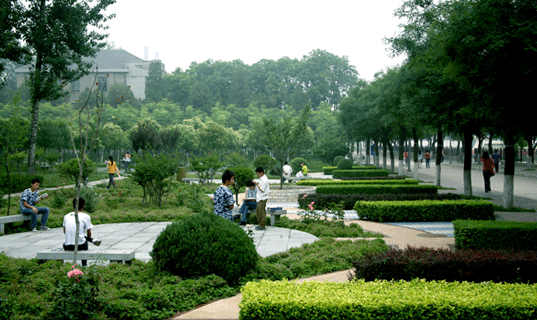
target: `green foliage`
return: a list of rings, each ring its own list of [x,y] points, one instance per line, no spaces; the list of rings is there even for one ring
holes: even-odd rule
[[[212,180],[217,170],[223,167],[224,163],[220,161],[220,155],[214,153],[206,156],[197,156],[193,155],[190,159],[190,166],[193,171],[195,171],[202,184],[207,184],[211,180]]]
[[[492,204],[488,201],[482,200],[455,200],[447,201],[422,200],[420,201],[357,201],[354,208],[361,219],[382,222],[438,221],[452,221],[458,219],[494,220],[494,212]]]
[[[316,192],[320,194],[391,194],[396,194],[400,193],[407,194],[422,193],[437,194],[438,190],[438,187],[431,185],[398,185],[368,184],[364,185],[356,184],[352,184],[348,185],[321,185],[317,187]]]
[[[338,163],[338,162],[343,159],[345,159],[345,156],[337,155],[339,156],[337,156],[333,159],[333,163],[336,167]]]
[[[455,246],[459,249],[485,249],[500,250],[504,249],[513,250],[537,250],[537,223],[504,221],[484,221],[462,220],[457,220],[453,222],[455,234]]]
[[[12,193],[16,193],[21,192],[30,187],[31,183],[31,180],[35,178],[42,182],[44,181],[44,177],[40,175],[32,175],[10,174],[8,178],[5,174],[0,174],[0,190],[4,190],[6,192]]]
[[[353,165],[352,161],[348,159],[341,159],[337,164],[337,168],[341,170],[347,170],[352,169]]]
[[[384,180],[348,180],[342,181],[327,179],[308,179],[306,180],[297,181],[297,185],[311,186],[330,185],[418,185],[420,182],[417,180],[410,179]]]
[[[162,199],[165,193],[167,193],[170,188],[171,184],[170,178],[176,173],[179,163],[178,159],[173,156],[165,154],[160,154],[154,155],[148,152],[144,152],[143,154],[136,157],[136,170],[131,174],[132,179],[142,187],[144,193],[143,196],[143,203],[148,204],[150,203],[160,207],[162,204]]]
[[[90,188],[85,186],[80,189],[80,197],[84,198],[85,202],[85,206],[84,211],[88,212],[89,213],[93,213],[95,210],[98,203],[100,199],[100,195],[92,188]]]
[[[300,172],[302,169],[301,163],[303,163],[307,166],[308,165],[308,161],[306,159],[299,157],[295,157],[297,158],[292,159],[289,165],[293,168],[293,172],[296,173]]]
[[[375,166],[363,166],[353,165],[351,169],[356,170],[380,170],[380,168]],[[332,174],[333,170],[338,170],[337,163],[336,162],[336,166],[330,166],[322,167],[323,173],[327,175],[328,175]]]
[[[349,177],[349,178],[364,177],[387,177],[390,172],[387,170],[363,170],[352,169],[348,170],[333,170],[332,173],[334,179],[339,179]]]
[[[161,141],[159,135],[160,130],[160,126],[154,121],[140,121],[134,129],[130,131],[130,138],[132,146],[134,150],[142,150],[146,151],[151,150],[158,150],[161,145]]]
[[[531,319],[537,310],[537,285],[496,283],[448,283],[441,281],[426,281],[420,279],[409,281],[380,281],[368,282],[361,280],[342,283],[307,281],[301,283],[286,281],[264,281],[247,283],[241,290],[243,296],[240,305],[240,319],[248,320],[259,319],[405,319],[413,318],[426,319]]]
[[[177,221],[166,227],[156,240],[151,255],[155,264],[159,270],[166,271],[185,278],[215,274],[220,276],[230,283],[236,283],[238,279],[256,266],[258,255],[252,241],[240,226],[213,214],[194,214]]]
[[[254,167],[261,167],[264,169],[265,173],[267,173],[275,167],[277,163],[276,159],[275,159],[269,155],[260,155],[254,159]]]
[[[182,183],[175,193],[177,205],[181,206],[185,206],[192,210],[192,212],[201,213],[209,213],[213,209],[213,205],[211,199],[205,195],[209,193],[214,193],[214,191],[210,192],[204,190],[203,186],[198,184],[188,185],[190,184]],[[207,209],[210,208],[211,210]]]
[[[249,166],[249,162],[247,158],[242,154],[235,152],[236,153],[232,153],[225,156],[226,162],[227,165],[231,167],[247,167]]]
[[[76,158],[74,158],[65,162],[58,167],[58,174],[65,177],[70,179],[75,185],[79,178],[80,171],[79,160]],[[96,170],[96,166],[94,162],[90,159],[86,158],[83,165],[82,176],[82,183],[86,180],[88,176]]]
[[[230,170],[234,172],[235,175],[234,178],[235,183],[232,186],[234,192],[236,197],[236,203],[238,203],[238,195],[246,186],[247,181],[252,180],[255,178],[255,171],[247,167],[231,167]]]

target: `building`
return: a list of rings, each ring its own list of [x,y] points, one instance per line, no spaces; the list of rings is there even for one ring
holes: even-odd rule
[[[96,80],[100,89],[105,93],[111,85],[120,83],[129,86],[137,99],[145,99],[145,89],[146,79],[149,73],[149,66],[151,62],[137,57],[122,49],[116,49],[114,50],[102,50],[93,58],[95,71],[70,84],[65,87],[71,94],[71,101],[78,99],[78,94],[87,88],[91,88],[92,84]],[[17,78],[17,88],[25,82],[29,75],[29,66],[24,66],[15,70]]]

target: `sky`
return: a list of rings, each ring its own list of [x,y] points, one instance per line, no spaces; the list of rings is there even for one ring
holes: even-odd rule
[[[208,59],[226,61],[241,60],[249,66],[263,59],[277,60],[283,57],[301,59],[313,50],[321,49],[341,57],[346,56],[359,73],[359,77],[371,81],[377,72],[401,64],[405,57],[390,57],[389,46],[383,42],[383,38],[393,36],[399,31],[398,26],[402,21],[393,16],[394,10],[401,6],[404,0],[307,0],[270,0],[188,0],[118,0],[106,10],[117,15],[108,22],[108,41],[138,57],[144,59],[147,46],[150,60],[157,57],[164,63],[167,73],[179,68],[186,70],[192,62],[202,62]]]

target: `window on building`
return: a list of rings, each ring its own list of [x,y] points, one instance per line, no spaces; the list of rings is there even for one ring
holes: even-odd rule
[[[107,77],[105,76],[101,76],[103,77],[98,77],[98,87],[99,91],[103,92],[107,92]]]

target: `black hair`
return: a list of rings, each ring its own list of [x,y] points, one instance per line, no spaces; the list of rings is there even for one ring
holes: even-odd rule
[[[484,159],[490,159],[489,153],[486,151],[484,151],[482,157]]]
[[[232,177],[234,177],[234,175],[233,171],[229,170],[227,170],[223,173],[222,177],[222,181],[223,185],[227,181],[231,180]]]
[[[78,210],[83,210],[83,209],[85,205],[85,199],[80,197],[79,200],[78,206]],[[74,198],[73,201],[73,208],[75,208],[76,202],[76,198]]]
[[[255,184],[253,180],[249,180],[246,182],[246,186],[248,187],[255,186]]]
[[[33,178],[31,181],[31,184],[33,184],[37,182],[41,183],[41,180],[37,178]]]
[[[264,169],[261,167],[257,167],[255,171],[255,172],[264,173]]]
[[[109,159],[111,161],[110,165],[114,164],[114,161],[112,156],[110,154]]]

